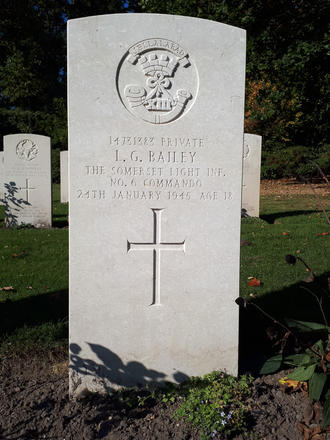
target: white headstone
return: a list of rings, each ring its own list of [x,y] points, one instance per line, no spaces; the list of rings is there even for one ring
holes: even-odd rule
[[[51,168],[50,137],[33,134],[14,134],[4,136],[5,189],[5,221],[7,226],[32,225],[39,228],[44,228],[51,227],[52,219],[51,200]]]
[[[2,150],[0,153],[0,205],[4,205],[4,154]]]
[[[211,21],[179,16],[143,14],[119,14],[70,20],[68,31],[70,198],[70,379],[71,393],[75,394],[84,388],[108,391],[116,387],[168,381],[179,382],[192,375],[201,375],[218,368],[235,375],[238,367],[238,308],[234,301],[239,294],[239,269],[245,63],[245,30]]]
[[[60,154],[60,191],[61,203],[67,203],[68,201],[68,151],[61,151]]]
[[[243,167],[242,201],[242,216],[259,217],[260,189],[260,178],[261,156],[262,136],[244,133]]]

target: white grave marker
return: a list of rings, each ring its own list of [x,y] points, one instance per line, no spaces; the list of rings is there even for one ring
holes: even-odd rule
[[[67,203],[68,201],[68,151],[61,151],[60,154],[60,185],[61,203]]]
[[[70,385],[73,396],[85,388],[109,391],[117,387],[168,381],[179,382],[192,375],[201,375],[220,368],[235,375],[238,368],[238,308],[234,301],[239,294],[239,268],[245,62],[245,30],[211,21],[179,16],[143,14],[119,14],[71,20],[68,24],[70,201]]]
[[[259,217],[260,189],[260,178],[261,156],[262,136],[244,133],[243,167],[242,201],[242,216]]]
[[[0,153],[0,205],[4,205],[4,154],[2,150]]]
[[[39,228],[44,228],[51,227],[52,218],[51,203],[51,170],[50,137],[33,134],[14,134],[4,136],[5,191],[5,222],[8,227],[29,224]]]

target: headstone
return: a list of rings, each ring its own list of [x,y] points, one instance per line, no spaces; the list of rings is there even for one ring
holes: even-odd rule
[[[60,185],[61,203],[67,203],[68,201],[68,151],[61,151],[60,154]]]
[[[260,189],[260,178],[261,156],[262,136],[250,134],[244,133],[243,167],[242,200],[242,217],[259,217]]]
[[[44,228],[51,227],[52,222],[51,197],[51,168],[50,137],[33,134],[14,134],[4,136],[5,189],[5,220],[6,226],[11,227],[23,225],[32,225],[38,228]]]
[[[179,16],[143,14],[119,14],[70,20],[68,31],[70,193],[70,389],[73,396],[85,388],[96,391],[110,391],[118,387],[149,383],[180,382],[188,377],[221,369],[236,376],[238,365],[238,308],[234,301],[239,294],[240,228],[242,174],[245,53],[245,30],[211,21]]]
[[[1,206],[4,205],[4,154],[2,150],[0,153],[0,204]]]

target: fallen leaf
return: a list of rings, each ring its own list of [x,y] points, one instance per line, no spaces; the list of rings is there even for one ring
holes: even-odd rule
[[[32,290],[34,288],[31,286],[29,286],[26,288]]]
[[[307,382],[292,380],[294,379],[289,379],[286,377],[283,378],[279,380],[280,385],[284,385],[289,388],[296,389],[302,389],[306,391],[307,391],[308,387]]]
[[[289,235],[286,233],[288,232],[286,232],[281,233],[285,236]]]
[[[27,253],[28,252],[24,251],[20,253],[13,253],[12,256],[15,257],[23,257],[27,255]]]
[[[241,242],[241,246],[247,246],[251,245],[251,243],[245,240],[242,240]]]
[[[249,296],[253,298],[256,298],[256,295],[254,293],[250,293],[250,295]]]
[[[326,359],[328,363],[329,362],[330,364],[330,353],[329,351],[326,355]]]
[[[323,233],[318,233],[317,236],[324,236],[329,234],[329,232],[321,232]]]
[[[14,290],[13,286],[8,286],[4,287],[0,287],[0,291],[14,291]]]
[[[257,286],[255,287],[260,287],[261,283],[259,279],[255,278],[253,278],[248,281],[248,286],[252,287]]]
[[[296,253],[299,254],[300,252],[300,250],[296,250]]]

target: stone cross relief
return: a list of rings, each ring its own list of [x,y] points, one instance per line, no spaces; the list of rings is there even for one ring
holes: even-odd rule
[[[20,190],[25,190],[26,192],[26,202],[29,203],[29,190],[34,190],[37,188],[29,187],[29,180],[30,179],[26,178],[26,183],[25,187],[20,187]]]
[[[161,305],[160,298],[160,274],[161,252],[166,251],[181,251],[185,252],[185,240],[181,242],[177,243],[166,243],[162,242],[161,237],[161,217],[163,209],[153,209],[152,207],[154,224],[153,227],[154,233],[153,242],[147,242],[135,243],[127,241],[127,252],[134,251],[153,251],[153,297],[150,306],[157,306]]]

